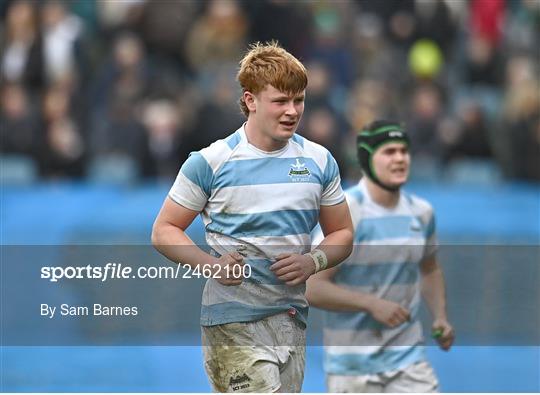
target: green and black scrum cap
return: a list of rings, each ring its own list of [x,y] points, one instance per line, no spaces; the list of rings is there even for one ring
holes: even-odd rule
[[[409,146],[409,138],[402,125],[396,122],[381,120],[373,122],[365,127],[357,134],[357,152],[360,165],[364,173],[374,182],[385,189],[390,190],[395,190],[396,188],[382,184],[375,173],[372,164],[372,159],[375,151],[385,144],[396,142],[403,143]]]

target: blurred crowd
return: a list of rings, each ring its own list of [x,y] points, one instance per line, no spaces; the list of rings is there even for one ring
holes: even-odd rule
[[[491,182],[499,177],[540,181],[540,0],[328,0],[308,1],[286,0],[66,0],[0,0],[0,109],[1,161],[4,175],[47,179],[130,180],[159,179],[172,180],[189,153],[233,132],[245,121],[237,104],[240,93],[235,78],[238,62],[251,42],[275,39],[305,63],[309,73],[306,109],[299,133],[330,148],[338,162],[343,178],[353,180],[360,174],[356,161],[355,136],[362,126],[379,117],[403,121],[411,136],[414,158],[413,175],[419,179],[462,177]]]

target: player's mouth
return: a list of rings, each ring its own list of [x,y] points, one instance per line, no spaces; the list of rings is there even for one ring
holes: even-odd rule
[[[393,169],[391,170],[391,174],[398,175],[405,175],[406,173],[406,169],[404,168],[396,168],[398,169]]]
[[[281,121],[279,122],[284,128],[288,129],[292,129],[296,126],[297,122],[295,121]]]

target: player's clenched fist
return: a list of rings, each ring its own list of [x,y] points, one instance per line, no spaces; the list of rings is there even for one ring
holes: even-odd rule
[[[434,337],[438,343],[441,349],[448,351],[454,342],[455,336],[454,330],[450,323],[445,319],[438,319],[433,322],[432,326]]]
[[[315,264],[312,258],[308,255],[290,254],[280,254],[276,259],[276,261],[270,268],[278,278],[286,283],[286,285],[292,286],[304,283],[316,270]]]
[[[237,252],[233,252],[228,254],[223,255],[218,259],[217,264],[213,266],[215,267],[219,266],[218,270],[214,273],[214,277],[220,284],[230,286],[240,285],[243,280],[243,264],[244,266],[243,256]]]
[[[410,312],[405,308],[399,304],[394,302],[378,298],[374,298],[370,305],[369,312],[375,320],[387,326],[392,328],[400,325],[406,321],[410,319]]]

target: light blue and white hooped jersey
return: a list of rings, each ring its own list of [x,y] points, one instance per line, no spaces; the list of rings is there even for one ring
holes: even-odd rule
[[[284,284],[269,269],[278,254],[285,253],[307,253],[310,248],[310,233],[318,222],[320,206],[337,205],[345,200],[340,181],[338,166],[327,149],[295,134],[284,148],[273,152],[264,152],[249,144],[243,126],[231,135],[190,156],[183,165],[169,194],[172,200],[189,209],[201,212],[205,227],[207,244],[219,255],[241,250],[247,257],[243,260],[251,266],[252,274],[238,286],[223,286],[213,278],[208,280],[203,291],[201,315],[201,325],[208,326],[233,322],[255,321],[294,308],[297,312],[298,319],[306,324],[308,304],[305,298],[305,284],[292,287]]]
[[[397,206],[390,210],[375,203],[370,197],[363,180],[358,185],[346,190],[346,196],[355,230],[353,251],[350,257],[339,266],[334,277],[335,283],[352,290],[373,294],[381,298],[399,303],[411,311],[411,320],[391,329],[377,322],[368,313],[326,311],[325,316],[324,338],[325,346],[325,369],[328,374],[345,375],[362,375],[400,369],[425,359],[421,324],[418,319],[420,300],[420,262],[436,253],[435,225],[433,211],[428,202],[412,195],[402,192]]]

